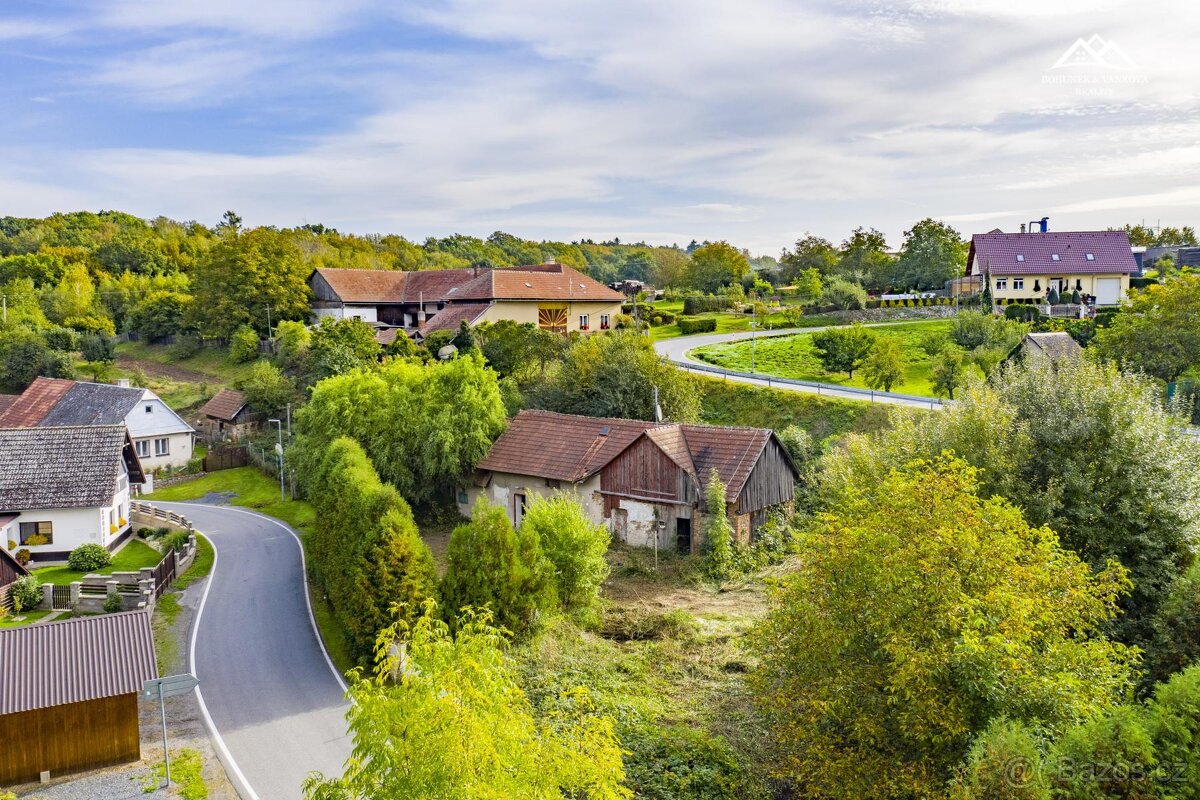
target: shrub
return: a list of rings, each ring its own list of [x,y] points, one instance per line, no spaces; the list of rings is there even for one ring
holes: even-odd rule
[[[1077,305],[1081,303],[1082,296],[1079,290],[1074,290],[1071,295],[1070,302]]]
[[[68,565],[70,569],[83,572],[89,572],[109,566],[112,561],[111,555],[107,549],[99,544],[91,543],[78,546],[71,551],[68,558]]]
[[[171,550],[178,552],[184,551],[189,541],[190,536],[188,532],[183,530],[174,530],[167,533],[161,537],[161,545],[164,553]]]
[[[555,588],[563,607],[567,609],[586,608],[595,604],[601,585],[608,575],[609,569],[605,558],[610,538],[608,530],[602,525],[592,524],[578,500],[567,495],[557,495],[548,499],[537,497],[527,508],[521,529],[536,536],[546,557],[553,567]]]
[[[1055,288],[1051,288],[1046,298],[1046,302],[1050,305],[1056,305],[1060,304],[1061,299],[1059,291]]]
[[[1072,798],[1102,797],[1119,798],[1153,797],[1143,792],[1152,777],[1148,773],[1155,761],[1153,742],[1145,724],[1145,715],[1140,707],[1118,706],[1110,714],[1067,730],[1051,750],[1049,757],[1052,765],[1075,766],[1091,765],[1103,767],[1106,778],[1103,782],[1104,794],[1095,794],[1096,776],[1090,769],[1055,769],[1054,780],[1060,792],[1057,796]]]
[[[733,307],[733,298],[728,295],[691,296],[684,299],[683,313],[690,316],[708,312],[724,311]]]
[[[23,566],[28,564],[31,559],[31,551],[26,548],[22,548],[16,551],[15,556],[16,561]]]
[[[43,600],[43,591],[35,575],[29,575],[21,578],[10,587],[10,599],[13,604],[15,611],[20,612],[35,609]]]
[[[154,529],[144,526],[137,529],[136,535],[143,540],[148,539],[153,537],[155,533]]]
[[[1021,722],[1001,719],[992,723],[974,742],[957,779],[952,785],[948,796],[950,800],[1050,800],[1050,789],[1047,784],[1037,740],[1031,729]]]
[[[203,345],[201,340],[198,336],[189,335],[187,336],[178,336],[175,342],[170,349],[170,355],[173,360],[183,360],[195,355],[202,349]]]
[[[259,337],[255,330],[247,325],[243,325],[234,332],[231,338],[229,349],[230,358],[236,363],[243,363],[252,361],[257,359],[259,355]]]
[[[46,344],[52,349],[67,352],[72,352],[79,349],[80,338],[78,333],[73,329],[62,327],[50,328],[45,332],[44,336]]]
[[[681,725],[638,723],[620,731],[622,746],[631,752],[626,764],[628,782],[638,798],[648,800],[675,800],[682,797],[691,800],[744,800],[761,797],[759,785],[743,757],[721,736]]]
[[[50,541],[47,536],[40,534],[34,534],[26,537],[25,544],[32,546],[41,546],[49,543]]]
[[[829,281],[824,291],[824,297],[825,301],[842,310],[851,310],[864,308],[867,298],[867,294],[864,288],[858,284],[836,277]]]
[[[651,324],[656,327],[660,326],[664,324],[664,319],[662,315],[655,314],[651,319]]]
[[[679,318],[678,322],[680,330],[683,335],[689,335],[698,333],[715,332],[717,325],[717,319],[713,317],[706,318]]]
[[[123,601],[119,594],[115,594],[107,597],[103,605],[103,610],[107,613],[115,613],[123,610]]]

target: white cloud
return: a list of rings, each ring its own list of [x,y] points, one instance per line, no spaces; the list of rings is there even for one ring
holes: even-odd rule
[[[193,103],[200,101],[205,105],[218,104],[251,88],[245,84],[254,74],[276,60],[262,52],[257,52],[246,45],[218,39],[205,38],[180,40],[119,56],[108,62],[89,78],[90,82],[115,87],[145,100],[170,103]]]

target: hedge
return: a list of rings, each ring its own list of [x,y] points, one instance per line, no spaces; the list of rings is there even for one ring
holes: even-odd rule
[[[688,335],[698,333],[715,332],[717,325],[717,318],[709,317],[707,318],[680,318],[678,322],[680,330],[683,335]]]
[[[727,296],[710,296],[688,297],[684,299],[684,314],[691,316],[703,313],[721,311],[732,308],[734,302]]]

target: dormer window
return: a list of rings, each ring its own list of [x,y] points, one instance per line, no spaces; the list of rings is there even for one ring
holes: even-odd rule
[[[1057,262],[1060,261],[1060,255],[1056,253],[1053,253],[1051,257],[1053,261]]]
[[[1085,258],[1089,261],[1094,261],[1095,257],[1093,253],[1087,253]]]
[[[1016,257],[1016,261],[1019,262],[1024,262],[1025,258],[1023,254],[1017,254]]]

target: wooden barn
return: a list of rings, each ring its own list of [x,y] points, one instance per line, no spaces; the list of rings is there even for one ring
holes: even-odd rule
[[[141,759],[138,708],[138,698],[145,681],[158,677],[148,611],[132,611],[0,630],[0,786],[38,780],[43,771],[55,775]]]
[[[517,415],[480,464],[472,485],[459,488],[459,509],[467,515],[478,498],[504,506],[517,525],[530,498],[560,490],[574,493],[594,521],[606,523],[620,541],[637,546],[677,547],[690,553],[699,550],[705,487],[714,470],[725,487],[726,509],[738,540],[749,543],[771,510],[791,504],[798,472],[772,430],[585,417],[541,411],[524,411]]]

